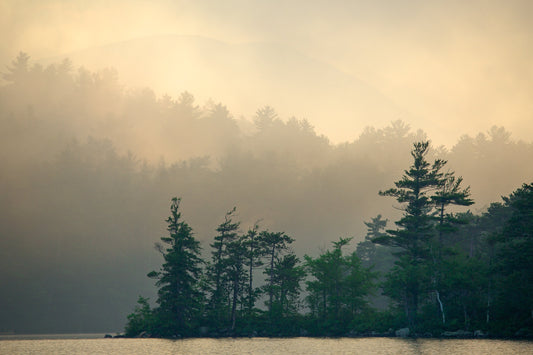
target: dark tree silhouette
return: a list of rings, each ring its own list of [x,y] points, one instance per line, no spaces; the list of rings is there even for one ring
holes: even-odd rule
[[[233,218],[236,211],[235,207],[226,213],[224,221],[217,228],[218,235],[214,237],[214,242],[210,245],[212,249],[212,261],[208,268],[208,277],[212,287],[210,298],[209,311],[213,320],[217,325],[223,325],[227,321],[228,317],[232,320],[227,308],[231,291],[235,291],[236,283],[239,279],[238,273],[243,271],[244,248],[238,244],[238,230],[241,222],[234,222]],[[232,275],[228,274],[229,268],[233,268]],[[233,284],[234,289],[230,290],[231,284]],[[236,262],[240,265],[231,265]],[[231,260],[234,258],[238,258],[238,260]],[[234,253],[238,251],[238,255]]]
[[[380,195],[395,197],[398,202],[405,204],[403,217],[395,223],[400,229],[388,231],[389,235],[375,238],[374,242],[396,247],[400,249],[397,253],[399,257],[396,266],[388,277],[389,293],[392,297],[402,304],[405,310],[409,327],[413,329],[417,326],[417,319],[419,303],[428,281],[427,263],[430,259],[430,241],[434,234],[433,223],[433,204],[430,195],[441,185],[443,176],[441,169],[447,163],[443,160],[437,159],[431,165],[426,159],[430,142],[419,142],[414,144],[412,152],[413,163],[400,180],[395,183],[396,187],[384,191],[380,191]]]
[[[192,236],[192,230],[187,223],[181,220],[181,213],[179,209],[180,199],[173,197],[171,207],[171,216],[167,218],[169,237],[161,237],[162,244],[156,244],[156,248],[162,253],[165,261],[160,271],[152,271],[147,276],[157,280],[156,284],[159,288],[157,302],[159,306],[155,311],[158,318],[157,328],[153,330],[160,335],[190,335],[197,325],[203,304],[203,296],[199,288],[199,281],[201,274],[200,243]]]

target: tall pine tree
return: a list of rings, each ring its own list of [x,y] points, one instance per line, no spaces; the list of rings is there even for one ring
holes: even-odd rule
[[[156,244],[157,249],[163,254],[164,262],[160,270],[150,272],[147,276],[157,280],[156,284],[159,288],[157,302],[159,306],[155,311],[157,322],[157,328],[153,330],[160,336],[193,335],[201,312],[203,296],[198,285],[201,274],[200,244],[193,236],[191,227],[185,222],[181,220],[181,214],[179,210],[180,199],[174,197],[170,207],[171,215],[167,218],[169,236],[160,238],[163,244]]]
[[[409,327],[416,329],[418,310],[421,298],[429,285],[431,275],[428,269],[431,258],[430,248],[431,240],[434,235],[434,204],[431,198],[433,192],[441,186],[444,175],[441,170],[447,161],[437,159],[431,165],[426,159],[430,142],[416,142],[412,151],[413,163],[399,181],[395,182],[395,187],[384,191],[380,191],[380,195],[395,197],[398,202],[404,205],[402,218],[395,223],[399,228],[395,230],[388,230],[388,235],[373,239],[376,243],[388,245],[399,248],[397,254],[399,259],[387,279],[385,290],[391,297],[404,307]]]
[[[233,314],[230,310],[235,308],[230,298],[232,294],[235,299],[235,291],[239,291],[239,287],[236,283],[240,282],[240,277],[238,274],[244,271],[244,248],[240,245],[238,233],[240,222],[234,222],[233,218],[237,209],[235,207],[226,213],[224,222],[219,225],[216,230],[219,234],[214,237],[214,242],[210,245],[212,249],[212,260],[208,268],[208,277],[211,288],[209,306],[210,319],[216,327],[224,327],[230,320],[233,324]],[[238,255],[234,254],[238,251]]]

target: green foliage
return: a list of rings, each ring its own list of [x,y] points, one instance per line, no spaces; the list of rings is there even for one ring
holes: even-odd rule
[[[299,265],[299,259],[292,253],[276,258],[272,272],[269,269],[269,278],[265,290],[269,296],[272,295],[272,301],[268,303],[269,309],[268,313],[269,317],[270,331],[276,333],[289,331],[290,333],[294,333],[294,328],[295,324],[291,324],[292,320],[297,317],[300,306],[300,302],[299,298],[301,290],[300,284],[306,275],[304,267]]]
[[[316,258],[305,256],[307,270],[312,279],[307,282],[308,295],[306,299],[312,316],[317,320],[317,329],[338,335],[346,333],[357,321],[359,314],[366,309],[367,305],[366,297],[373,287],[373,281],[376,275],[369,270],[362,267],[361,262],[355,252],[344,256],[341,249],[348,244],[352,238],[340,238],[338,242],[333,242],[334,250],[327,250]]]
[[[404,204],[404,215],[396,223],[399,229],[388,231],[388,235],[379,235],[371,239],[376,243],[398,248],[396,265],[387,276],[384,286],[384,292],[404,307],[409,327],[416,330],[419,305],[429,301],[430,296],[435,298],[433,303],[438,305],[443,326],[446,322],[446,300],[443,296],[447,291],[445,277],[447,273],[446,257],[452,254],[445,246],[443,238],[456,231],[456,226],[465,223],[466,219],[447,212],[448,205],[467,206],[473,204],[468,187],[464,189],[460,186],[463,179],[455,177],[453,172],[443,173],[442,169],[447,162],[438,158],[431,165],[426,159],[430,142],[419,142],[414,144],[412,152],[413,163],[400,180],[394,183],[396,187],[379,193],[380,195],[395,197],[398,202]]]
[[[199,287],[198,283],[202,273],[199,242],[192,236],[192,230],[187,223],[181,221],[181,214],[179,210],[180,199],[173,197],[170,209],[172,214],[167,220],[169,237],[161,237],[161,241],[167,246],[156,244],[156,248],[163,254],[164,262],[160,271],[152,271],[147,276],[157,280],[156,284],[159,288],[157,302],[160,306],[154,310],[158,320],[156,326],[153,330],[156,334],[165,336],[178,335],[188,335],[193,333],[198,325],[197,322],[203,306],[203,295]]]
[[[226,328],[229,321],[233,330],[236,319],[236,308],[238,300],[242,293],[240,286],[245,276],[244,260],[246,257],[246,247],[239,238],[238,231],[240,226],[240,222],[234,222],[233,218],[236,212],[236,207],[226,213],[224,221],[215,229],[218,233],[214,238],[214,242],[210,245],[212,249],[212,259],[211,263],[208,267],[208,279],[211,289],[208,310],[208,317],[216,327]]]
[[[125,335],[128,337],[133,337],[139,335],[144,332],[147,334],[151,334],[155,326],[155,320],[153,311],[151,310],[148,302],[148,298],[146,298],[139,296],[137,303],[139,303],[135,307],[134,312],[127,316],[128,321],[125,327]]]
[[[264,289],[265,292],[268,296],[267,305],[271,319],[274,317],[274,296],[277,288],[276,271],[277,265],[279,262],[281,255],[289,250],[289,245],[295,240],[282,232],[278,232],[262,231],[260,234],[260,238],[264,251],[264,255],[267,260],[267,266],[264,271],[264,273],[267,277]]]
[[[158,217],[154,212],[160,196],[171,190],[187,191],[200,201],[215,201],[228,197],[254,207],[254,214],[269,211],[269,219],[280,221],[295,235],[309,242],[344,233],[354,218],[365,216],[374,204],[376,191],[407,166],[411,142],[426,139],[422,131],[414,132],[400,120],[380,129],[369,127],[353,142],[337,145],[316,133],[306,120],[280,118],[271,107],[258,110],[255,128],[235,119],[223,104],[199,105],[187,91],[178,97],[159,97],[149,90],[125,90],[114,70],[91,71],[76,68],[67,60],[45,66],[31,63],[29,55],[21,53],[1,74],[5,82],[0,88],[0,132],[3,151],[18,153],[2,155],[2,209],[11,213],[3,214],[0,250],[6,251],[1,263],[6,286],[0,296],[5,311],[1,320],[6,330],[27,316],[40,321],[30,322],[58,330],[82,318],[84,330],[117,327],[124,321],[117,316],[128,311],[125,300],[144,285],[132,275],[142,276],[146,270],[141,270],[149,242],[146,231]],[[480,214],[456,214],[454,206],[467,206],[468,199],[454,194],[469,191],[459,187],[459,177],[426,193],[431,203],[431,237],[426,249],[420,316],[421,327],[489,329],[493,335],[514,333],[530,326],[529,236],[527,205],[529,188],[517,190],[518,202],[511,195]],[[503,127],[495,127],[475,137],[464,136],[448,151],[441,149],[438,156],[450,161],[474,187],[479,209],[532,176],[532,143],[513,141]],[[220,322],[208,315],[210,297],[199,297],[198,316],[190,322],[191,332],[198,325],[209,325],[216,330],[231,326],[232,300],[237,300],[235,334],[267,333],[272,319],[260,308],[269,297],[258,277],[262,263],[270,265],[263,249],[252,248],[247,236],[236,235],[246,247],[244,275],[239,286],[227,275],[239,265],[224,264],[223,315]],[[391,247],[369,244],[366,240],[356,249],[363,265],[386,274],[391,267]],[[150,334],[186,334],[174,328],[175,317],[170,317],[160,302],[150,311],[154,321]],[[393,328],[405,326],[405,309],[397,306],[402,294],[389,287],[387,292],[399,294],[382,320]],[[218,203],[197,203],[198,234],[207,235],[208,217],[215,214]],[[277,335],[290,326],[297,335],[300,322],[317,323],[314,317],[286,315]],[[211,297],[214,283],[207,275],[208,267],[195,286]],[[435,293],[438,289],[447,320],[444,327]],[[35,307],[27,308],[20,295],[35,295]],[[167,272],[163,268],[149,274],[157,280]],[[174,248],[162,240],[161,253]],[[232,254],[240,255],[238,243],[230,247]],[[39,216],[38,223],[26,223],[29,216]],[[378,330],[375,325],[361,325],[361,329]],[[139,315],[132,324],[146,324]],[[149,325],[132,327],[134,334]],[[405,282],[405,275],[397,274],[397,282]],[[56,291],[72,284],[68,292]],[[362,323],[367,310],[357,316]],[[373,324],[371,314],[363,323]],[[72,218],[73,211],[85,218]],[[374,306],[376,297],[366,297]],[[161,155],[167,163],[156,163]],[[378,239],[384,236],[374,234],[368,238]],[[388,306],[382,298],[381,310]],[[277,302],[275,287],[272,304]],[[20,265],[16,260],[31,260]],[[86,140],[87,131],[94,137]],[[321,203],[300,203],[313,200]]]
[[[499,276],[499,292],[497,296],[497,322],[504,322],[513,329],[527,329],[528,334],[533,334],[533,301],[531,295],[533,295],[533,184],[524,184],[503,200],[510,211],[510,215],[506,222],[502,231],[497,237],[497,243],[498,250],[495,268]]]
[[[432,165],[426,159],[429,147],[429,142],[419,142],[414,144],[412,152],[413,163],[400,180],[395,183],[396,188],[391,188],[385,191],[380,191],[380,195],[395,197],[399,203],[405,204],[403,217],[395,223],[400,228],[388,231],[389,235],[375,238],[374,242],[399,248],[397,265],[388,276],[384,289],[386,293],[402,305],[405,309],[409,326],[412,329],[416,328],[419,302],[427,290],[429,279],[428,266],[431,256],[430,242],[434,235],[433,222],[433,205],[431,194],[443,184],[443,174],[441,170],[447,161],[436,159]]]
[[[244,305],[248,318],[256,312],[255,303],[260,294],[260,290],[258,288],[254,288],[253,279],[255,269],[262,266],[263,264],[262,258],[264,253],[258,231],[258,225],[256,224],[253,228],[249,229],[247,233],[241,237],[242,243],[245,249],[245,254],[244,265],[248,267],[248,283],[245,288]]]
[[[376,245],[375,241],[379,240],[384,237],[387,238],[387,234],[382,231],[387,227],[388,219],[383,219],[380,213],[376,217],[372,218],[370,222],[363,222],[367,227],[367,233],[364,241],[362,241],[357,244],[356,253],[365,267],[374,267],[378,266],[379,271],[384,271],[390,268],[387,263],[391,257],[386,254],[390,254],[391,248],[380,245]]]
[[[160,238],[163,244],[156,245],[165,261],[160,271],[152,271],[148,275],[158,281],[158,307],[151,309],[146,298],[140,297],[133,313],[129,315],[125,330],[127,336],[147,335],[162,336],[232,335],[293,336],[303,334],[337,336],[378,332],[384,334],[404,326],[411,313],[415,334],[440,334],[445,331],[484,329],[495,335],[525,337],[533,334],[533,305],[529,297],[533,292],[533,280],[531,276],[533,248],[533,184],[523,186],[501,202],[492,204],[484,214],[477,216],[470,212],[448,216],[445,222],[440,218],[443,205],[469,205],[468,189],[462,189],[448,174],[444,177],[455,184],[453,190],[463,195],[459,199],[443,201],[442,184],[434,188],[442,193],[423,198],[424,204],[413,197],[412,191],[394,192],[397,196],[411,196],[407,203],[418,204],[418,208],[406,208],[404,217],[396,224],[408,231],[404,234],[391,230],[387,236],[382,232],[387,222],[379,216],[366,223],[368,230],[367,239],[384,241],[399,238],[392,243],[399,250],[395,264],[389,271],[381,285],[383,292],[393,300],[388,310],[379,311],[370,307],[368,298],[374,292],[377,275],[370,267],[365,267],[359,255],[364,255],[369,263],[388,256],[379,244],[372,250],[359,243],[356,251],[346,254],[342,253],[353,238],[341,238],[315,258],[306,255],[304,266],[289,248],[294,239],[281,232],[259,231],[256,225],[244,235],[238,235],[239,222],[233,222],[235,208],[228,212],[212,244],[212,264],[207,267],[207,274],[202,274],[198,243],[192,236],[192,229],[180,219],[179,199],[173,198],[171,206],[171,216],[167,219],[169,236]],[[253,270],[264,264],[266,279],[261,287],[253,287]],[[306,314],[302,314],[301,285],[306,276]],[[255,300],[261,295],[266,298],[267,311],[255,308]],[[412,250],[413,241],[403,239],[410,234],[416,236],[420,245]],[[216,309],[217,271],[220,300]],[[422,217],[418,224],[412,211],[419,211]],[[440,229],[441,223],[449,223],[454,228]],[[201,290],[209,290],[211,298],[205,298]],[[206,326],[207,332],[200,332],[200,328]],[[419,191],[419,196],[427,196]]]

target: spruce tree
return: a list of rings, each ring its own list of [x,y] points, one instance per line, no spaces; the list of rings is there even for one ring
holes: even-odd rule
[[[153,271],[148,274],[149,277],[157,280],[156,284],[159,288],[157,302],[160,306],[155,309],[156,318],[154,331],[160,336],[193,335],[201,312],[203,296],[199,287],[199,282],[201,275],[200,243],[193,237],[192,228],[185,222],[181,220],[181,215],[179,211],[180,199],[173,197],[170,208],[171,214],[166,221],[168,225],[167,229],[169,233],[169,237],[161,237],[162,244],[156,244],[156,248],[163,254],[164,263],[159,271]]]

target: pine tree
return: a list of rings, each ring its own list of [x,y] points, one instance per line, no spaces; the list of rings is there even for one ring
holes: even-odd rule
[[[3,79],[11,83],[19,84],[23,83],[27,80],[29,76],[30,68],[29,64],[30,56],[24,52],[20,52],[16,59],[12,61],[11,67],[8,67],[8,73],[2,73]]]
[[[253,228],[249,229],[247,233],[243,237],[242,243],[246,249],[246,256],[244,263],[248,268],[248,283],[246,288],[245,305],[246,312],[248,317],[251,317],[254,311],[255,303],[256,300],[259,295],[259,291],[254,288],[253,279],[255,269],[263,265],[262,258],[264,251],[261,247],[261,241],[259,237],[258,228],[259,228],[256,223]]]
[[[264,248],[264,254],[268,259],[268,265],[264,272],[267,276],[266,284],[264,288],[268,295],[267,305],[271,321],[273,317],[273,308],[275,281],[275,266],[281,255],[289,249],[289,245],[295,240],[282,232],[275,232],[263,231],[260,235],[261,241]]]
[[[419,303],[430,282],[429,265],[431,258],[430,248],[431,240],[434,235],[434,205],[430,195],[441,186],[444,175],[441,170],[447,161],[437,159],[431,165],[426,159],[430,142],[416,142],[412,150],[413,164],[395,184],[396,188],[391,188],[385,191],[380,191],[380,195],[395,197],[398,202],[404,204],[404,213],[401,219],[394,223],[400,228],[393,230],[388,230],[388,236],[375,238],[374,242],[399,248],[397,254],[399,259],[388,277],[385,290],[403,306],[406,314],[408,323],[410,328],[416,328]]]
[[[315,258],[305,256],[307,268],[312,279],[307,282],[307,290],[309,294],[307,298],[308,304],[322,331],[334,334],[344,334],[355,320],[357,315],[366,307],[366,297],[373,286],[373,280],[377,275],[361,265],[361,261],[355,252],[344,256],[342,248],[350,242],[352,238],[340,238],[338,242],[333,242],[333,249],[325,251]]]
[[[217,228],[218,235],[214,237],[214,242],[210,245],[212,249],[212,261],[208,268],[208,276],[211,287],[209,308],[211,319],[217,327],[224,327],[228,320],[232,320],[233,316],[230,312],[233,305],[231,305],[230,295],[235,293],[236,282],[238,282],[235,272],[241,272],[243,268],[244,256],[239,254],[237,261],[235,252],[242,249],[237,245],[239,237],[238,233],[240,222],[234,222],[233,218],[236,211],[235,207],[226,213],[224,221]],[[234,269],[229,274],[230,268]],[[239,265],[234,264],[239,262]]]
[[[382,219],[381,213],[376,216],[368,222],[363,222],[367,227],[367,233],[365,237],[365,240],[358,243],[356,251],[357,255],[361,260],[366,267],[371,266],[374,261],[376,253],[376,245],[372,241],[373,239],[381,237],[387,235],[382,231],[385,229],[389,219]]]
[[[229,286],[229,291],[231,299],[230,319],[231,325],[230,325],[232,333],[234,332],[236,324],[237,314],[237,307],[239,303],[242,303],[244,287],[247,277],[246,270],[244,262],[245,262],[247,249],[243,242],[242,238],[228,243],[226,249],[227,253],[227,257],[224,262],[225,266],[225,272]]]
[[[153,271],[148,274],[149,277],[157,280],[156,284],[159,288],[157,302],[160,306],[155,310],[157,327],[153,330],[161,336],[186,335],[192,335],[195,328],[201,312],[203,296],[199,288],[199,281],[201,274],[200,244],[193,236],[191,227],[185,222],[181,220],[181,215],[179,211],[180,199],[173,197],[170,209],[172,214],[167,218],[169,237],[161,237],[162,244],[156,244],[156,248],[162,253],[165,262],[159,271]]]
[[[457,225],[467,223],[467,220],[453,213],[446,213],[446,208],[451,205],[458,206],[468,206],[474,203],[470,196],[470,191],[469,187],[461,188],[462,177],[456,178],[453,172],[447,172],[441,180],[440,186],[431,198],[435,204],[438,222],[437,227],[437,238],[433,245],[432,252],[433,264],[432,286],[435,297],[439,305],[439,310],[441,315],[442,323],[446,324],[446,316],[441,292],[442,292],[446,268],[450,267],[449,263],[455,260],[445,260],[445,244],[444,237],[452,233],[457,230]]]
[[[496,317],[500,320],[502,328],[510,328],[518,334],[524,336],[533,336],[533,301],[531,296],[533,292],[533,183],[524,184],[509,196],[504,198],[505,204],[510,211],[510,217],[505,223],[502,231],[497,238],[499,251],[495,270],[498,274],[499,278],[500,291],[498,297],[499,313]]]
[[[294,253],[290,252],[282,256],[275,261],[268,290],[272,292],[273,297],[271,305],[271,320],[271,327],[273,326],[272,322],[277,325],[278,331],[282,331],[286,334],[296,334],[295,323],[291,322],[293,316],[297,314],[299,307],[300,284],[305,277],[306,273],[303,267],[299,265],[300,262]]]

